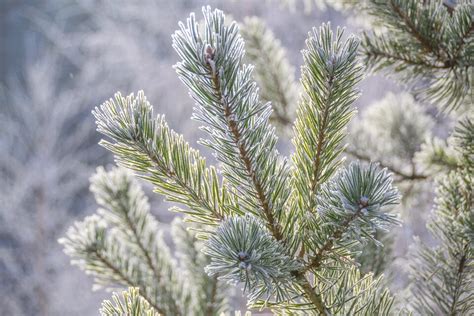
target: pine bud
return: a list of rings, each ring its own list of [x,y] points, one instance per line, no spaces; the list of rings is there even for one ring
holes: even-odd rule
[[[238,258],[240,261],[244,261],[249,259],[249,255],[245,252],[242,251],[238,253]]]
[[[364,196],[362,196],[359,201],[359,206],[360,208],[367,207],[369,205],[369,201],[368,197]]]
[[[215,49],[211,46],[208,43],[205,48],[205,52],[204,56],[206,61],[209,63],[209,61],[213,60],[215,56]]]
[[[214,60],[215,54],[215,49],[211,46],[208,44],[207,44],[204,51],[204,58],[207,64],[211,67],[212,72],[213,76],[216,72],[216,65]]]

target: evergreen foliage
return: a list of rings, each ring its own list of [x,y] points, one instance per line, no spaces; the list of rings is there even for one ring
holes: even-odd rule
[[[119,287],[135,287],[140,289],[140,295],[159,315],[201,315],[202,301],[213,302],[207,307],[210,315],[222,310],[224,306],[220,297],[226,293],[221,287],[220,281],[213,279],[206,283],[220,289],[220,293],[207,291],[201,286],[202,278],[209,278],[203,273],[206,261],[194,262],[201,276],[197,275],[192,279],[184,278],[161,235],[159,224],[149,211],[148,201],[140,187],[127,171],[118,168],[107,172],[101,167],[91,179],[91,190],[94,194],[97,202],[101,207],[97,213],[74,225],[59,242],[64,245],[66,253],[72,258],[72,262],[94,278],[95,288],[115,289]],[[123,299],[132,309],[136,308],[145,311],[150,309],[137,296],[137,292],[132,289]],[[121,308],[117,296],[113,299],[116,307],[112,307],[111,303],[104,303],[102,312],[106,314]],[[190,251],[189,246],[183,246],[183,238],[176,238],[180,251]]]
[[[270,29],[268,29],[263,20],[256,17],[245,18],[240,28],[242,37],[245,42],[245,62],[255,65],[254,74],[254,78],[260,89],[260,97],[263,102],[271,102],[273,111],[270,117],[271,122],[276,126],[283,129],[289,127],[293,121],[298,97],[298,88],[295,83],[294,74],[294,68],[288,60],[288,55],[277,38]]]
[[[228,217],[209,240],[204,251],[212,259],[206,269],[211,275],[220,274],[223,280],[228,280],[234,283],[242,282],[251,302],[261,298],[270,298],[274,296],[276,301],[282,301],[291,299],[291,295],[295,295],[292,285],[294,278],[293,272],[301,268],[301,264],[290,258],[281,243],[275,240],[267,230],[256,219],[250,217]]]
[[[223,12],[205,7],[201,24],[193,13],[173,36],[173,46],[181,60],[174,67],[196,104],[193,116],[207,136],[199,142],[213,151],[219,165],[208,167],[204,158],[179,135],[169,128],[163,116],[153,114],[153,108],[142,92],[124,97],[119,93],[93,111],[99,132],[107,138],[100,144],[114,153],[117,163],[153,185],[156,192],[178,205],[172,208],[184,214],[186,223],[176,218],[172,227],[177,256],[173,257],[159,234],[159,224],[150,213],[147,200],[135,180],[123,168],[107,172],[100,168],[91,185],[101,210],[72,227],[61,241],[74,263],[93,276],[97,285],[107,288],[132,287],[121,296],[115,295],[112,302],[105,302],[101,311],[104,315],[119,313],[185,315],[210,315],[227,311],[225,282],[242,285],[250,308],[268,308],[277,314],[330,315],[390,315],[400,309],[385,285],[382,260],[374,259],[371,270],[361,256],[377,253],[387,239],[386,232],[401,222],[392,208],[401,200],[398,189],[394,188],[391,171],[399,183],[424,180],[433,175],[435,167],[444,172],[438,184],[435,214],[429,228],[440,244],[435,249],[420,245],[414,252],[410,308],[418,314],[469,314],[473,308],[473,199],[474,123],[469,117],[462,121],[447,146],[437,139],[420,147],[423,139],[431,139],[432,120],[410,96],[404,95],[397,105],[392,95],[370,107],[356,123],[347,149],[349,154],[368,163],[354,162],[344,166],[345,139],[349,123],[355,112],[353,104],[359,94],[357,87],[363,68],[359,61],[359,40],[353,36],[346,37],[340,28],[334,34],[329,23],[309,32],[303,55],[301,93],[293,129],[294,154],[288,160],[277,151],[277,136],[270,120],[288,126],[295,93],[291,68],[280,45],[257,19],[245,20],[242,38],[237,23],[226,23]],[[446,109],[458,108],[471,92],[470,31],[466,32],[468,4],[462,4],[452,10],[438,11],[436,4],[416,5],[408,0],[366,3],[379,19],[393,10],[401,14],[389,19],[387,27],[390,31],[404,17],[403,28],[393,32],[395,40],[365,35],[363,49],[365,60],[373,69],[392,68],[405,79],[423,78],[438,89],[424,86],[421,93]],[[407,46],[394,50],[405,58],[388,60],[374,53],[403,44]],[[386,142],[384,148],[373,148],[374,139]],[[244,38],[249,44],[249,57],[245,56]],[[439,27],[440,34],[428,34],[432,27]],[[440,61],[445,57],[449,59],[449,68]],[[257,67],[245,64],[248,60],[255,61]],[[446,18],[452,22],[441,25]],[[421,64],[409,64],[412,59]],[[372,160],[382,160],[380,166]],[[273,115],[271,101],[275,101]]]
[[[215,167],[207,168],[205,159],[185,142],[182,136],[171,130],[161,116],[154,117],[152,108],[141,91],[135,98],[132,94],[125,98],[118,94],[93,112],[97,119],[98,131],[109,137],[114,142],[102,141],[102,145],[114,153],[118,164],[136,171],[154,185],[157,192],[164,195],[169,201],[182,203],[190,209],[185,211],[193,220],[205,224],[211,224],[218,218],[240,212],[234,194],[221,185]]]
[[[411,90],[421,98],[439,106],[443,110],[448,111],[461,108],[464,112],[474,101],[473,87],[474,47],[474,6],[470,0],[451,1],[439,0],[428,1],[408,0],[363,0],[359,1],[347,0],[328,1],[324,0],[303,0],[304,8],[308,13],[313,8],[324,9],[328,7],[352,13],[358,17],[363,16],[362,24],[369,30],[364,32],[361,51],[366,67],[375,72],[384,71],[385,74],[398,78],[401,83],[409,85]],[[280,0],[281,3],[294,7],[298,0]]]
[[[307,42],[303,80],[306,94],[300,105],[294,142],[297,150],[294,160],[298,163],[293,171],[276,150],[275,129],[269,125],[270,104],[261,102],[252,74],[252,67],[243,64],[244,44],[235,23],[226,25],[222,11],[204,8],[204,29],[200,29],[193,14],[173,37],[173,45],[182,60],[175,66],[182,81],[187,85],[196,104],[194,118],[203,123],[210,138],[200,141],[213,150],[222,167],[223,183],[207,175],[217,173],[205,168],[203,160],[167,127],[162,118],[153,119],[151,107],[143,95],[123,97],[118,95],[94,111],[100,132],[112,139],[101,143],[114,152],[120,164],[133,170],[156,186],[156,190],[172,200],[190,208],[184,211],[196,222],[220,226],[215,230],[209,226],[202,230],[207,241],[204,251],[211,258],[206,270],[212,275],[220,275],[222,279],[242,282],[252,305],[270,307],[278,311],[303,309],[312,313],[331,313],[339,311],[371,313],[381,309],[390,309],[393,300],[388,293],[379,287],[380,279],[373,280],[371,275],[362,277],[349,259],[350,250],[345,241],[348,236],[371,239],[372,228],[392,224],[395,220],[381,208],[396,201],[396,193],[385,173],[374,166],[367,168],[354,165],[341,172],[336,183],[324,191],[319,189],[338,169],[344,130],[353,112],[351,105],[357,95],[354,87],[361,75],[355,60],[358,41],[352,37],[344,41],[341,29],[334,36],[328,24],[314,30]],[[318,243],[302,242],[297,228],[303,225],[304,214],[312,218],[311,224],[320,229],[327,226],[327,232],[311,236]],[[322,208],[320,214],[315,207],[328,197],[339,209],[338,214]],[[302,121],[316,127],[305,132]],[[296,217],[292,205],[300,206]],[[311,147],[320,149],[314,157]],[[289,183],[297,183],[300,187],[292,187]],[[321,112],[327,118],[321,122]],[[306,183],[304,177],[310,177],[311,181]],[[207,206],[210,198],[213,206]]]
[[[434,215],[427,227],[439,243],[437,247],[429,247],[418,241],[417,246],[413,252],[412,273],[413,282],[411,290],[414,296],[413,309],[421,315],[468,315],[474,311],[474,238],[474,175],[473,171],[474,139],[474,122],[468,118],[460,122],[454,136],[456,141],[456,148],[462,157],[458,168],[438,178]]]
[[[385,1],[369,0],[366,4],[366,11],[374,18],[375,22],[384,26],[385,32],[373,32],[365,33],[362,48],[362,53],[369,68],[376,71],[389,69],[391,74],[396,74],[401,81],[411,85],[419,96],[430,101],[446,111],[458,108],[464,101],[467,106],[472,105],[474,98],[473,91],[474,57],[474,25],[473,16],[474,8],[470,1],[461,1],[453,6],[442,1],[394,0]]]
[[[400,93],[396,95],[389,92],[384,98],[368,106],[353,122],[350,129],[349,142],[346,152],[356,159],[369,162],[376,161],[382,166],[387,168],[392,172],[403,197],[403,202],[397,210],[408,214],[418,208],[415,202],[423,199],[422,195],[430,174],[425,166],[417,162],[415,155],[420,159],[419,151],[426,139],[431,138],[431,129],[434,124],[433,119],[425,113],[424,108],[407,93]],[[392,246],[396,237],[395,232],[376,231],[377,239],[381,240],[383,245],[368,244],[362,247],[360,253],[355,258],[361,265],[361,270],[365,272],[371,271],[377,275],[381,273],[387,274],[394,259],[392,252]]]
[[[129,288],[128,291],[123,291],[121,295],[115,292],[112,298],[113,301],[109,301],[107,300],[102,303],[102,307],[100,310],[101,316],[114,316],[118,315],[137,316],[157,316],[159,315],[153,308],[149,306],[148,302],[140,296],[138,288]]]
[[[244,43],[238,32],[238,27],[235,22],[228,26],[224,25],[224,14],[220,11],[211,11],[209,7],[203,11],[205,23],[202,37],[193,13],[187,20],[186,25],[180,22],[180,30],[173,35],[173,46],[182,60],[176,66],[177,72],[184,84],[190,89],[190,93],[197,106],[194,112],[194,118],[205,125],[201,128],[209,134],[209,139],[201,140],[202,144],[212,149],[217,159],[222,165],[222,172],[225,179],[238,190],[239,195],[247,197],[239,202],[244,212],[251,213],[265,221],[273,235],[279,240],[285,238],[278,223],[283,224],[284,206],[290,193],[286,183],[289,177],[289,169],[286,160],[279,157],[276,147],[277,138],[274,129],[269,126],[268,118],[271,113],[270,103],[263,103],[259,98],[257,87],[252,77],[252,67],[243,64],[244,50]]]
[[[350,141],[346,152],[357,159],[368,161],[376,161],[392,171],[396,180],[401,181],[422,180],[426,178],[421,167],[417,166],[415,162],[415,156],[427,138],[431,138],[431,130],[434,125],[434,120],[426,113],[421,105],[410,95],[406,93],[393,94],[389,92],[384,98],[368,106],[360,116],[355,119],[350,130]]]

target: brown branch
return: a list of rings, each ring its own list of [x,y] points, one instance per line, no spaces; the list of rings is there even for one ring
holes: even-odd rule
[[[409,29],[409,33],[419,41],[422,46],[423,47],[429,52],[431,52],[435,54],[438,59],[442,59],[440,57],[439,51],[435,50],[435,49],[427,39],[421,34],[420,33],[416,27],[407,15],[403,12],[399,6],[398,6],[391,0],[390,5],[393,10],[402,20],[408,28]]]
[[[446,3],[446,1],[443,1],[442,5],[447,8],[448,13],[452,16],[453,12],[455,11],[455,7],[450,5],[451,4]]]
[[[463,274],[468,260],[467,256],[469,248],[469,244],[467,244],[463,247],[465,251],[459,261],[459,263],[457,269],[457,274],[458,276],[456,280],[454,293],[453,296],[453,300],[450,307],[450,314],[448,315],[452,316],[457,315],[456,306],[461,295],[461,286],[463,279],[464,275]]]
[[[275,239],[279,241],[283,239],[283,235],[275,219],[267,196],[264,190],[263,185],[258,178],[254,169],[245,144],[242,140],[242,137],[238,128],[237,123],[232,117],[233,116],[230,108],[225,98],[222,94],[218,75],[209,62],[209,68],[211,72],[212,80],[217,97],[220,101],[223,107],[225,117],[230,131],[234,139],[233,138],[234,143],[238,149],[240,158],[243,163],[247,174],[251,180],[256,192],[259,202],[267,221],[267,227],[275,238]]]
[[[405,172],[387,163],[381,161],[377,161],[377,162],[382,168],[386,168],[391,172],[399,177],[402,181],[419,180],[425,180],[429,177],[428,176],[424,174],[419,174],[417,173],[413,170],[411,174]],[[354,157],[360,160],[362,160],[368,162],[372,162],[372,158],[368,156],[360,153],[355,150],[353,150],[346,148],[345,152]]]
[[[447,67],[453,68],[456,64],[456,60],[459,56],[460,51],[461,51],[464,46],[466,42],[466,38],[472,33],[474,32],[474,22],[472,22],[470,27],[465,34],[462,35],[460,43],[459,43],[453,56],[444,62]]]
[[[362,209],[367,206],[366,202],[362,203],[362,201],[360,205],[356,212],[344,221],[340,227],[334,231],[324,244],[317,252],[310,262],[301,270],[293,272],[297,280],[305,280],[301,285],[306,295],[310,300],[318,309],[319,312],[323,315],[329,314],[329,313],[322,300],[320,295],[316,294],[311,286],[309,281],[305,278],[304,274],[310,270],[318,269],[320,267],[326,253],[326,252],[330,251],[333,246],[335,241],[339,240],[342,236],[347,230],[349,226],[357,217],[361,215]]]
[[[314,289],[309,282],[304,276],[304,275],[297,276],[297,278],[301,283],[301,286],[306,296],[310,301],[316,308],[321,315],[330,315],[329,311],[325,305],[320,295],[315,292]]]
[[[471,25],[467,32],[461,36],[461,40],[452,56],[446,48],[434,46],[420,32],[407,15],[403,12],[399,6],[390,1],[390,5],[393,10],[408,28],[408,32],[419,42],[426,52],[434,54],[438,63],[437,65],[430,62],[422,60],[414,60],[400,56],[393,55],[388,52],[384,52],[379,50],[377,52],[367,53],[368,56],[372,55],[374,56],[378,55],[385,58],[401,61],[407,64],[415,66],[423,66],[435,69],[452,69],[456,66],[459,53],[466,42],[465,40],[474,30],[474,21]],[[455,9],[447,4],[443,2],[443,4],[451,15]],[[433,30],[434,33],[437,30]]]
[[[423,66],[432,68],[437,69],[449,69],[453,67],[448,63],[444,62],[444,63],[439,65],[430,63],[426,61],[422,60],[413,60],[402,56],[390,54],[390,53],[385,51],[377,50],[378,51],[373,51],[367,52],[367,56],[372,57],[370,56],[376,57],[377,55],[384,58],[400,61],[413,66]]]
[[[368,205],[360,205],[357,211],[343,222],[338,229],[336,229],[323,245],[316,253],[316,254],[309,263],[300,273],[305,273],[306,271],[319,268],[324,258],[325,253],[329,251],[333,246],[335,241],[338,241],[347,230],[349,226],[355,219],[361,215],[361,210]]]
[[[118,268],[106,258],[100,254],[99,250],[94,250],[94,253],[101,262],[114,273],[119,276],[126,285],[132,287],[140,287],[136,284],[129,278]],[[141,296],[159,313],[164,316],[166,315],[165,311],[157,305],[150,299],[146,293],[146,288],[142,288],[143,292],[144,293],[140,292],[140,296]]]

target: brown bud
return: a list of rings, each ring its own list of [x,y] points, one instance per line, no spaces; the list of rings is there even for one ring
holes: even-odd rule
[[[359,207],[367,207],[369,205],[369,201],[368,197],[364,196],[362,196],[359,201]]]
[[[215,49],[211,46],[208,43],[205,48],[205,56],[204,54],[205,60],[209,62],[209,61],[214,59],[215,55]]]

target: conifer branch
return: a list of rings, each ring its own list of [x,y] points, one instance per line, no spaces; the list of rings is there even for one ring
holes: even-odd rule
[[[387,168],[391,172],[397,176],[402,181],[423,180],[427,180],[428,176],[422,173],[418,173],[415,171],[409,174],[404,171],[400,170],[396,167],[391,165],[388,163],[378,160],[377,159],[377,163],[383,168]],[[346,148],[345,152],[359,160],[367,162],[374,162],[372,158],[368,156],[356,151],[349,148]]]
[[[111,272],[115,274],[121,278],[124,283],[123,285],[125,285],[131,287],[137,286],[141,286],[141,284],[134,282],[127,277],[123,272],[108,259],[102,255],[96,250],[94,252],[97,257],[99,261],[103,263],[105,267],[107,267]],[[152,299],[147,296],[146,294],[142,294],[141,297],[156,311],[162,315],[166,315],[165,311],[155,304]]]
[[[110,138],[114,142],[102,141],[101,144],[115,154],[118,163],[137,172],[142,177],[154,184],[158,192],[166,196],[168,200],[186,205],[190,210],[184,211],[192,220],[211,225],[222,219],[226,215],[240,212],[237,204],[235,195],[227,189],[225,185],[220,184],[215,167],[207,168],[205,159],[200,156],[199,152],[189,147],[181,136],[170,130],[162,117],[153,118],[153,110],[141,91],[136,97],[132,94],[126,97],[116,94],[115,99],[107,102],[93,112],[97,120],[98,131]]]
[[[307,280],[306,278],[301,275],[298,275],[298,279],[301,280],[302,286],[302,288],[305,294],[308,298],[311,303],[315,306],[320,315],[330,315],[330,312],[325,305],[320,295],[316,294],[315,290]]]
[[[335,178],[324,185],[318,198],[318,212],[319,216],[314,218],[314,222],[308,224],[310,230],[320,226],[319,231],[313,233],[308,244],[317,246],[307,246],[314,252],[302,272],[311,270],[316,271],[320,268],[323,261],[329,258],[337,260],[345,255],[333,250],[336,245],[345,245],[350,248],[355,240],[362,242],[367,239],[377,242],[374,238],[376,229],[387,229],[390,225],[399,224],[396,216],[383,210],[398,202],[398,191],[392,187],[390,175],[384,169],[380,171],[374,163],[363,169],[359,164],[352,163],[347,169],[343,169]]]
[[[96,175],[91,178],[91,189],[94,193],[98,204],[102,207],[98,210],[98,215],[94,215],[77,224],[68,231],[66,237],[61,239],[60,243],[64,245],[65,251],[81,269],[94,276],[96,285],[108,288],[115,288],[116,286],[137,287],[141,289],[143,298],[147,300],[152,307],[161,314],[176,315],[187,314],[188,305],[180,303],[189,299],[187,291],[182,291],[183,281],[174,269],[174,263],[169,254],[169,250],[161,238],[157,222],[149,212],[149,206],[146,198],[138,185],[125,170],[115,169],[107,173],[103,168],[99,168]]]
[[[138,263],[128,258],[123,258],[118,254],[124,250],[118,239],[109,237],[105,231],[106,225],[104,221],[97,216],[93,215],[86,218],[84,222],[78,223],[68,231],[68,237],[59,240],[65,247],[65,252],[77,261],[71,262],[78,265],[90,274],[94,275],[96,284],[98,285],[112,287],[119,285],[127,287],[141,287],[145,291],[142,296],[155,310],[165,315],[164,310],[156,304],[156,301],[149,296],[148,287],[143,281]]]
[[[234,23],[227,27],[224,23],[224,16],[221,11],[204,8],[203,13],[205,18],[204,37],[200,35],[194,15],[190,16],[186,25],[180,24],[181,30],[173,34],[173,46],[182,60],[175,66],[181,79],[189,88],[196,103],[194,118],[206,124],[203,128],[212,138],[201,142],[215,151],[217,159],[223,163],[223,176],[241,192],[249,198],[242,203],[244,210],[264,219],[269,230],[277,240],[282,240],[284,236],[280,226],[284,216],[285,203],[290,192],[287,186],[288,169],[285,161],[280,159],[275,147],[277,139],[273,128],[269,125],[268,120],[271,110],[270,105],[260,102],[256,85],[251,76],[252,68],[241,64],[244,56],[243,41],[238,32],[238,26]]]
[[[460,168],[461,164],[459,154],[454,150],[452,142],[454,140],[450,137],[445,141],[435,137],[433,138],[427,138],[424,144],[421,145],[420,151],[416,153],[415,158],[416,163],[422,167],[427,175],[432,176],[440,172],[446,173]]]
[[[305,268],[304,273],[308,270],[317,270],[321,264],[324,259],[324,255],[332,249],[335,243],[336,243],[340,240],[344,233],[346,233],[350,226],[352,222],[356,220],[362,214],[361,211],[365,207],[361,205],[356,211],[356,212],[342,222],[339,228],[334,231],[331,236],[329,236],[327,241],[322,245],[309,263]]]
[[[110,222],[117,226],[122,226],[123,231],[127,233],[126,239],[132,236],[132,244],[137,246],[139,251],[139,255],[143,257],[155,280],[159,282],[161,278],[158,268],[152,259],[149,245],[145,245],[144,235],[139,231],[143,228],[136,227],[142,223],[146,223],[151,226],[154,220],[148,212],[147,200],[141,191],[134,187],[127,173],[119,170],[107,174],[104,168],[98,168],[96,173],[91,180],[91,192],[93,192],[98,203],[103,209],[100,210],[100,214],[110,220]]]
[[[295,199],[296,207],[300,208],[300,212],[315,212],[315,196],[321,184],[329,179],[341,162],[336,159],[343,150],[342,141],[345,134],[345,129],[354,111],[351,106],[358,94],[355,86],[361,77],[361,68],[357,65],[356,56],[358,41],[352,37],[345,42],[342,41],[343,31],[338,29],[334,37],[329,25],[324,25],[318,30],[314,29],[307,42],[307,50],[303,51],[305,63],[302,69],[302,84],[304,88],[304,94],[297,112],[297,119],[295,125],[295,136],[293,140],[295,147],[295,153],[293,159],[295,165],[293,177],[293,181],[296,188],[293,192],[299,196]]]
[[[235,283],[244,282],[244,290],[247,294],[251,303],[265,296],[267,300],[273,297],[278,301],[285,301],[291,298],[294,279],[293,272],[300,268],[300,264],[286,254],[286,250],[262,224],[252,217],[232,217],[227,219],[220,225],[215,234],[209,238],[203,251],[212,259],[206,269],[211,275],[219,274],[221,279]]]
[[[270,207],[270,203],[267,196],[266,192],[264,192],[263,185],[257,177],[256,174],[256,170],[253,165],[239,129],[237,127],[237,123],[233,118],[234,115],[227,102],[223,101],[224,114],[228,124],[228,128],[233,137],[235,145],[238,149],[240,158],[243,163],[247,175],[251,180],[264,215],[268,223],[268,226],[273,235],[277,240],[281,240],[283,237],[273,215],[273,211]],[[217,97],[217,99],[225,100],[221,94],[220,80],[217,73],[212,73],[212,79]]]
[[[112,140],[101,143],[116,155],[118,163],[133,170],[156,186],[169,200],[186,205],[190,210],[183,211],[195,222],[219,226],[213,230],[207,229],[204,250],[208,257],[200,257],[196,251],[197,241],[180,232],[183,253],[201,263],[206,262],[210,279],[200,279],[206,288],[197,280],[193,287],[202,291],[211,302],[219,302],[217,279],[235,283],[242,282],[250,302],[254,306],[264,306],[283,311],[306,310],[316,314],[332,314],[375,313],[381,310],[390,310],[392,299],[388,293],[380,289],[380,278],[361,277],[359,271],[349,265],[352,245],[374,239],[374,232],[397,222],[396,217],[381,209],[396,202],[396,191],[392,188],[389,176],[372,165],[365,169],[358,165],[352,165],[329,182],[341,162],[337,159],[343,148],[344,130],[353,112],[351,105],[358,93],[353,86],[361,79],[360,67],[355,59],[358,41],[351,37],[343,43],[341,30],[333,35],[328,25],[313,31],[307,42],[308,48],[304,53],[303,84],[305,92],[295,128],[295,167],[291,177],[289,167],[277,152],[275,132],[268,122],[271,111],[270,105],[261,103],[256,85],[252,78],[252,68],[243,64],[243,43],[235,23],[226,26],[222,11],[204,8],[204,31],[200,32],[193,13],[173,36],[173,45],[182,60],[175,66],[181,79],[189,88],[196,105],[193,117],[206,125],[202,128],[210,135],[202,143],[214,150],[217,160],[222,163],[224,183],[220,185],[215,168],[206,168],[204,159],[168,128],[161,118],[153,119],[151,106],[142,94],[125,98],[119,95],[94,111],[99,131]],[[296,251],[302,243],[308,250],[305,256],[298,256]],[[200,300],[185,296],[182,300],[201,306]],[[200,309],[212,313],[220,308],[219,304]],[[299,234],[297,223],[306,227],[304,234]],[[310,265],[313,260],[321,260],[317,268]],[[174,276],[173,268],[168,264],[169,277]],[[146,255],[140,268],[148,265]],[[136,243],[133,229],[129,234]],[[308,221],[303,221],[303,215],[308,215]],[[200,224],[191,228],[201,230]],[[291,205],[286,205],[291,194]],[[183,284],[177,279],[178,289]],[[135,251],[141,253],[140,244]]]
[[[293,123],[293,112],[296,107],[298,90],[294,80],[294,69],[287,58],[287,54],[280,42],[266,25],[264,21],[256,17],[250,18],[245,18],[241,28],[241,33],[246,45],[246,52],[245,59],[251,64],[255,65],[254,75],[256,81],[260,88],[261,99],[265,102],[271,102],[273,111],[270,120],[276,124],[279,128],[287,128]]]
[[[100,311],[101,316],[115,316],[119,315],[136,316],[158,316],[164,314],[161,314],[151,307],[144,297],[139,294],[138,288],[130,287],[127,291],[123,291],[120,296],[118,293],[114,293],[112,297],[113,301],[105,300],[102,304]]]
[[[474,131],[474,124],[468,116],[460,122],[456,128],[454,136],[456,149],[462,157],[469,157],[465,160],[461,158],[459,167],[438,179],[434,213],[427,227],[440,244],[435,248],[426,246],[418,241],[412,252],[411,277],[413,281],[411,292],[414,298],[412,308],[417,312],[423,314],[444,314],[448,315],[469,314],[474,311],[474,304],[472,298],[474,294],[474,251],[473,247],[474,225],[474,182],[472,170],[472,158],[474,154],[474,140],[472,136]]]
[[[468,103],[473,97],[472,90],[473,70],[474,65],[472,57],[474,38],[474,22],[472,12],[472,4],[462,1],[453,8],[448,10],[441,1],[434,1],[422,2],[414,0],[397,0],[383,1],[369,0],[365,9],[381,24],[387,27],[387,32],[382,34],[374,33],[364,35],[362,54],[365,58],[365,63],[373,70],[390,69],[399,76],[400,80],[412,83],[415,88],[413,90],[424,99],[434,103],[439,103],[441,109],[446,110],[458,109],[465,99]]]

